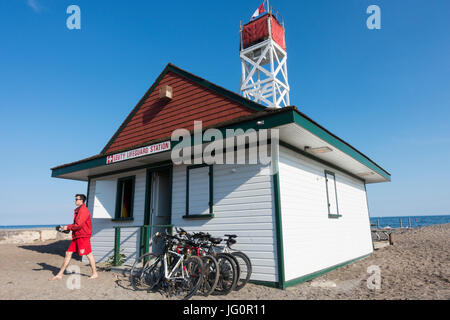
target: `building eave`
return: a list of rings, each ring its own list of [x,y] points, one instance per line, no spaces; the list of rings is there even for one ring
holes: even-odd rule
[[[375,172],[381,176],[385,182],[390,181],[391,177],[390,173],[377,164],[368,157],[302,113],[295,107],[288,107],[279,109],[267,109],[253,114],[214,125],[213,127],[218,129],[225,133],[225,129],[242,129],[244,130],[253,129],[257,130],[274,128],[293,123],[307,130],[318,137]],[[99,154],[92,157],[52,168],[52,177],[67,178],[67,174],[82,170],[90,169],[106,165],[106,160],[109,154]],[[146,142],[145,144],[151,144],[166,140],[170,140],[170,137],[163,138]],[[143,144],[115,152],[114,153],[124,152],[144,145]],[[88,174],[85,178],[84,175],[80,180],[88,181]],[[172,149],[176,142],[172,142]],[[260,120],[265,120],[262,124]],[[206,127],[203,130],[210,128]]]

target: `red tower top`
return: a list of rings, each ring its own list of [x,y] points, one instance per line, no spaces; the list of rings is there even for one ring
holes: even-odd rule
[[[242,35],[242,43],[243,49],[247,48],[253,45],[268,39],[268,38],[272,38],[283,50],[286,50],[285,34],[285,30],[283,26],[279,23],[275,16],[270,13],[268,13],[248,23],[243,26]]]

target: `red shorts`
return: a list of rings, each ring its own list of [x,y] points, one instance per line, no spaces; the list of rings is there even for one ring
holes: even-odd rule
[[[79,238],[72,240],[72,241],[67,251],[68,252],[78,252],[78,255],[83,256],[81,255],[86,255],[92,252],[91,248],[90,239],[91,238],[85,237],[83,238]]]

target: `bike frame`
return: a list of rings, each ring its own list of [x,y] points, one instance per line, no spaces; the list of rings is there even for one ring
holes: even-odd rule
[[[183,255],[178,253],[171,250],[167,251],[178,256],[178,260],[174,267],[169,272],[168,267],[168,257],[167,253],[164,253],[164,265],[165,277],[167,280],[174,279],[184,279],[185,275],[184,270],[183,260],[184,256]],[[173,277],[172,279],[172,276],[175,271],[181,264],[181,269],[182,273],[181,277]]]

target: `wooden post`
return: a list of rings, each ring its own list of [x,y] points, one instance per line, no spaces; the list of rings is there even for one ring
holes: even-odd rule
[[[114,266],[118,266],[119,265],[120,257],[120,227],[116,227],[115,230],[115,236],[114,255]]]
[[[400,217],[399,221],[400,219],[400,228],[404,227],[402,225],[402,219]]]
[[[389,243],[390,245],[394,245],[394,238],[392,233],[389,233]]]

